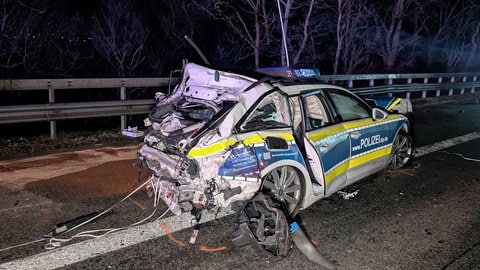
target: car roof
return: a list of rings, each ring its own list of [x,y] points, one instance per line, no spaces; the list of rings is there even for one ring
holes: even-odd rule
[[[331,89],[335,89],[343,91],[352,93],[352,92],[342,87],[334,85],[321,82],[317,82],[307,81],[304,82],[300,81],[279,81],[277,82],[273,82],[272,85],[284,91],[287,95],[292,96],[298,95],[306,91],[311,90]]]

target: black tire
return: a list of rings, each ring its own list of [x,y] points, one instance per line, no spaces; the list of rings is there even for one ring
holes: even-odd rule
[[[411,138],[408,133],[402,130],[398,133],[393,142],[392,146],[392,150],[388,164],[388,169],[398,169],[403,167],[410,159],[412,155],[413,151],[413,143]]]

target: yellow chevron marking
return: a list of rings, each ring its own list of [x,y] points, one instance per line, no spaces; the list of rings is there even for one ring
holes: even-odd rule
[[[203,157],[215,154],[222,151],[235,144],[239,140],[233,139],[228,139],[213,144],[202,147],[197,146],[193,148],[187,153],[190,158],[196,158]],[[258,134],[253,135],[248,137],[242,140],[244,145],[249,145],[256,144],[264,142],[264,138]],[[281,137],[288,141],[293,141],[294,139],[293,135],[288,133],[282,134],[270,134],[267,136],[274,136]]]
[[[348,170],[348,164],[349,166],[348,160],[345,160],[344,162],[328,173],[325,177],[325,182],[327,185],[338,176]]]
[[[372,160],[389,155],[390,155],[392,148],[391,146],[387,147],[381,148],[368,153],[367,153],[357,157],[353,157],[350,161],[350,168],[354,168],[358,166],[362,165],[371,160]]]
[[[399,98],[396,98],[392,104],[385,109],[389,111],[391,110],[403,99]]]

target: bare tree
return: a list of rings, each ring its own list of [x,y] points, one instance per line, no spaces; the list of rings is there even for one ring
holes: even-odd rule
[[[426,53],[426,66],[429,67],[435,62],[440,62],[444,59],[439,56],[443,50],[446,42],[449,42],[451,35],[456,34],[459,23],[463,20],[462,17],[467,16],[473,5],[472,0],[453,0],[437,1],[433,0],[428,2],[427,6],[429,19],[425,25],[423,33],[425,42],[427,44]],[[455,29],[452,34],[452,27]]]
[[[91,32],[92,41],[95,48],[116,71],[118,76],[122,77],[134,75],[135,69],[139,67],[145,59],[144,53],[147,36],[147,31],[143,26],[142,22],[138,16],[133,12],[131,3],[128,1],[102,0],[103,8],[98,12],[94,18],[94,23]]]
[[[320,22],[317,20],[314,21],[312,17],[314,10],[316,0],[310,0],[309,3],[307,12],[303,22],[303,25],[299,26],[301,27],[302,31],[294,31],[297,33],[301,33],[299,40],[300,40],[298,47],[294,55],[293,61],[293,65],[297,65],[300,61],[302,55],[306,49],[307,47],[307,43],[309,39],[313,39],[311,33],[314,32],[319,33],[315,31],[316,27],[315,28],[316,22]]]
[[[480,22],[477,21],[473,27],[472,31],[473,30],[471,37],[470,35],[470,48],[468,58],[466,62],[466,67],[467,69],[471,67],[474,60],[478,60],[479,56],[477,55],[480,42]],[[478,12],[477,15],[478,17]]]
[[[218,65],[227,67],[233,65],[248,61],[248,59],[252,54],[252,48],[246,43],[238,39],[238,37],[230,35],[224,35],[220,40],[220,41],[215,43],[215,61]]]
[[[377,34],[376,38],[379,50],[378,55],[382,58],[386,71],[392,71],[396,68],[400,68],[413,64],[415,57],[415,50],[412,49],[419,43],[419,35],[427,18],[424,9],[425,2],[418,0],[398,0],[393,2],[384,2],[383,10],[387,12],[378,13],[376,17],[377,29]],[[402,57],[401,62],[397,61],[400,56]],[[405,30],[408,24],[408,31]],[[409,47],[412,50],[408,51]]]
[[[445,35],[448,36],[442,44],[443,52],[441,60],[444,62],[448,71],[462,71],[471,70],[474,68],[478,68],[478,55],[480,40],[480,24],[477,19],[480,15],[480,7],[472,5],[469,9],[461,13],[461,16],[456,17],[445,31]],[[462,29],[462,31],[458,31],[458,29]]]
[[[214,18],[225,23],[228,27],[240,39],[236,40],[231,36],[225,36],[222,40],[222,46],[226,45],[229,49],[222,49],[223,52],[236,52],[229,55],[238,62],[253,55],[255,68],[260,66],[260,59],[267,59],[271,62],[276,62],[282,65],[292,64],[297,65],[301,62],[315,62],[314,55],[316,55],[314,48],[316,41],[327,34],[321,27],[325,25],[325,17],[319,15],[318,10],[321,6],[317,5],[317,0],[300,1],[288,0],[269,1],[265,0],[244,0],[233,3],[225,0],[196,0],[197,5],[204,10]],[[291,64],[289,57],[290,53],[293,57]]]
[[[460,65],[464,71],[465,70],[465,66],[461,64],[464,63],[467,55],[468,45],[463,42],[458,42],[446,41],[444,45],[443,50],[442,56],[444,56],[442,62],[446,65],[447,71],[452,72],[456,70]]]
[[[47,21],[43,21],[44,14],[47,9],[48,2],[44,1],[32,1],[27,5],[20,1],[7,0],[3,0],[3,5],[0,11],[0,33],[2,37],[0,40],[0,66],[4,75],[14,73],[21,74],[25,77],[29,77],[43,66],[45,62],[43,51],[45,50],[46,45],[49,41],[49,34],[55,31],[55,26]]]
[[[311,64],[315,61],[314,54],[315,48],[314,44],[320,41],[321,37],[326,36],[327,31],[324,31],[327,25],[326,18],[319,13],[323,9],[323,5],[318,5],[318,0],[298,1],[291,0],[283,1],[279,0],[280,6],[279,14],[281,14],[281,18],[283,23],[283,27],[277,27],[278,31],[283,35],[280,44],[281,65],[287,65],[287,52],[293,56],[291,64],[295,66],[301,62],[305,63],[309,62]],[[309,54],[304,53],[308,50]],[[284,49],[287,45],[287,50]]]
[[[272,24],[274,23],[274,17],[275,6],[265,0],[242,0],[234,3],[226,0],[194,0],[197,6],[215,19],[223,22],[244,42],[249,45],[249,55],[253,55],[254,59],[254,67],[260,67],[260,57],[262,46],[269,48],[271,39]]]
[[[91,63],[94,58],[90,35],[88,34],[90,25],[89,24],[91,14],[82,14],[78,11],[70,9],[67,3],[57,3],[59,4],[51,7],[48,14],[45,14],[46,20],[52,23],[55,27],[49,36],[49,41],[44,52],[47,59],[45,70],[38,71],[45,76],[66,77],[78,76],[77,72]],[[80,74],[84,76],[89,74]]]
[[[87,36],[80,33],[72,32],[66,33],[61,31],[57,37],[51,37],[56,40],[50,44],[47,54],[49,57],[49,70],[42,72],[47,75],[51,75],[51,74],[63,77],[70,77],[74,75],[72,73],[83,68],[92,59],[94,59],[93,52],[91,49],[91,40]],[[68,25],[63,29],[71,29]]]
[[[328,31],[334,32],[336,39],[336,43],[333,64],[333,73],[338,74],[339,72],[350,73],[356,71],[361,67],[369,64],[371,50],[374,46],[372,35],[373,16],[377,10],[375,6],[371,5],[365,0],[336,0],[332,1],[322,1],[323,5],[328,7],[330,11],[337,15],[334,28]]]
[[[155,74],[159,74],[165,69],[169,70],[170,65],[180,67],[180,60],[186,57],[191,49],[184,37],[189,37],[197,43],[202,42],[210,37],[212,29],[209,27],[203,27],[204,21],[208,21],[205,17],[211,18],[209,16],[205,16],[203,12],[199,11],[196,5],[189,0],[159,0],[153,1],[143,7],[145,8],[144,14],[149,17],[145,19],[157,27],[149,32],[149,40],[147,49],[148,55],[147,62]],[[152,15],[151,10],[162,10],[161,14],[156,13]],[[212,43],[208,39],[206,42]]]
[[[0,11],[0,34],[2,35],[0,47],[1,67],[6,70],[13,68],[22,63],[18,57],[20,54],[20,47],[16,44],[20,45],[20,41],[23,36],[18,30],[18,26],[21,25],[21,9],[14,1],[8,0],[2,0],[2,7]]]

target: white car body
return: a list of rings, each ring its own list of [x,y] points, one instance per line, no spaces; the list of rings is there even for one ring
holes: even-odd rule
[[[287,204],[289,214],[293,214],[359,180],[383,169],[389,164],[395,163],[395,167],[403,166],[411,155],[411,142],[408,136],[408,122],[406,117],[400,114],[390,114],[383,110],[371,107],[360,98],[342,87],[315,82],[299,82],[274,79],[260,80],[238,74],[220,71],[188,62],[184,67],[181,81],[167,98],[159,94],[157,106],[150,115],[152,128],[138,154],[140,160],[151,173],[151,190],[166,203],[172,212],[178,215],[184,211],[217,210],[237,202],[244,203],[263,190],[270,190],[273,199]],[[340,99],[340,107],[350,102],[354,108],[352,112],[343,112],[334,110],[336,99]]]

